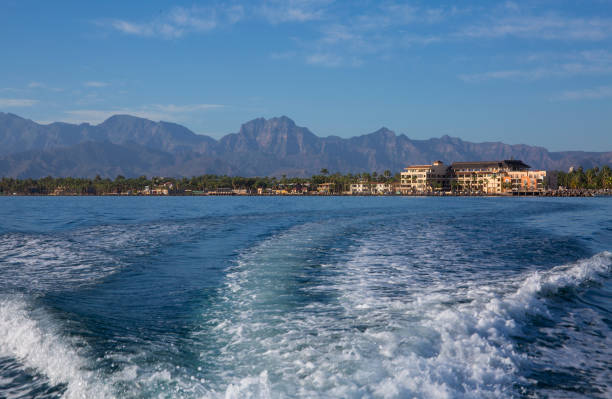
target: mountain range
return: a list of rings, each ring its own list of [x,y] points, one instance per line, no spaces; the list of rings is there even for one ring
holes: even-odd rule
[[[128,115],[114,115],[99,125],[62,123],[40,124],[13,114],[0,112],[0,176],[24,178],[38,178],[50,175],[55,176],[92,177],[99,175],[113,178],[120,174],[127,177],[140,176],[190,176],[206,174],[221,174],[247,176],[310,176],[325,168],[332,172],[351,173],[391,170],[394,174],[410,164],[420,164],[440,160],[445,162],[512,159],[520,159],[537,169],[566,170],[572,166],[592,167],[612,164],[612,152],[589,152],[577,151],[551,152],[542,147],[523,145],[511,145],[498,142],[474,143],[447,136],[425,140],[414,140],[383,127],[372,133],[345,139],[337,136],[319,137],[306,128],[298,126],[287,116],[267,119],[259,118],[243,124],[238,132],[227,135],[218,140],[195,133],[181,125],[167,122],[156,122]]]

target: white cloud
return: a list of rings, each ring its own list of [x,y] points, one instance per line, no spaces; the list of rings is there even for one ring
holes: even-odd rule
[[[586,89],[573,91],[566,91],[561,94],[558,98],[560,100],[592,100],[612,98],[612,86],[601,86],[599,87]]]
[[[198,32],[207,32],[216,28],[221,25],[229,25],[234,24],[244,18],[244,8],[238,4],[233,6],[213,7],[193,7],[189,8],[179,7],[174,8],[162,16],[145,22],[139,22],[116,19],[104,21],[97,21],[99,25],[106,26],[125,34],[147,37],[159,37],[167,39],[172,39],[179,38],[189,33]]]
[[[549,78],[564,78],[576,76],[586,76],[605,75],[612,74],[612,53],[606,50],[590,50],[574,53],[548,54],[532,54],[524,57],[524,60],[528,63],[538,62],[544,64],[537,67],[508,69],[468,74],[462,74],[458,77],[467,82],[478,82],[490,80],[535,80]]]
[[[368,6],[369,10],[357,15],[352,10],[353,6],[330,0],[263,0],[255,3],[248,3],[244,6],[238,5],[207,7],[177,7],[157,18],[143,21],[116,19],[97,22],[100,24],[129,35],[174,39],[182,37],[189,33],[210,31],[219,27],[234,24],[241,20],[262,18],[270,24],[312,22],[318,35],[313,38],[305,36],[295,40],[300,48],[282,53],[272,51],[271,59],[299,58],[312,65],[337,66],[361,64],[366,55],[380,55],[379,58],[389,58],[398,47],[406,47],[410,45],[426,45],[443,40],[437,34],[407,34],[406,29],[409,25],[428,25],[438,23],[461,12],[455,7],[442,7],[430,8],[391,2],[381,4],[374,2]]]
[[[506,1],[505,5],[504,3],[505,8],[506,8],[513,11],[518,11],[520,7],[519,6],[517,3],[510,1]]]
[[[458,75],[460,79],[466,82],[477,82],[498,79],[509,79],[532,80],[538,79],[544,77],[549,77],[553,75],[552,71],[544,68],[538,68],[540,69],[525,70],[515,69],[491,71],[480,73]]]
[[[419,45],[423,46],[442,41],[444,37],[439,32],[435,25],[461,13],[458,9],[451,7],[428,8],[410,4],[386,3],[374,3],[372,8],[367,11],[357,15],[344,15],[340,13],[324,19],[317,27],[320,35],[313,40],[298,42],[303,48],[302,53],[307,63],[311,65],[333,67],[362,65],[366,59],[387,60],[391,59],[400,51],[412,46]]]
[[[305,57],[308,64],[316,65],[320,65],[330,67],[335,67],[339,66],[343,64],[343,60],[340,56],[332,54],[326,53],[317,53]]]
[[[0,98],[0,107],[30,107],[35,105],[39,102],[38,100],[30,99],[20,99],[4,98]]]
[[[411,45],[415,44],[425,46],[433,43],[437,43],[442,41],[444,39],[440,36],[436,35],[416,35],[408,34],[400,37],[400,43],[406,45]]]
[[[66,118],[60,118],[63,122],[78,123],[84,123],[99,124],[113,115],[124,114],[155,120],[169,119],[166,114],[134,109],[118,108],[117,109],[99,110],[89,109],[69,110],[64,113],[70,117]]]
[[[88,87],[99,88],[108,86],[108,83],[100,81],[88,81],[84,83],[84,86]]]
[[[153,106],[161,111],[168,113],[186,113],[205,110],[215,109],[222,108],[224,105],[216,104],[202,104],[180,105],[176,105],[172,104],[162,105],[158,104]]]
[[[326,15],[326,7],[334,1],[329,0],[268,0],[263,3],[258,10],[261,15],[270,22],[275,24],[289,22],[304,22],[323,19]]]
[[[81,123],[85,122],[93,124],[97,124],[102,122],[112,116],[119,114],[127,114],[157,121],[162,120],[171,121],[189,114],[209,110],[221,108],[225,106],[218,104],[188,104],[184,105],[166,104],[154,104],[133,108],[90,109],[81,109],[64,111],[67,116],[60,119],[66,122],[77,123]]]
[[[46,86],[46,85],[40,82],[32,81],[26,86],[29,88],[45,88]]]
[[[478,25],[469,26],[456,34],[459,36],[473,38],[495,38],[512,37],[549,40],[568,40],[597,41],[612,37],[612,19],[606,18],[582,18],[568,17],[552,14],[535,16],[523,15],[515,15],[507,17],[496,17]]]
[[[297,52],[293,51],[288,51],[284,52],[275,52],[270,54],[270,58],[274,60],[286,60],[294,58],[297,56]]]

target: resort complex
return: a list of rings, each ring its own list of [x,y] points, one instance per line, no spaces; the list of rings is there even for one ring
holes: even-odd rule
[[[547,178],[547,173],[543,170],[530,170],[529,166],[519,160],[505,160],[501,161],[469,162],[456,162],[447,167],[442,161],[437,161],[430,165],[418,165],[408,166],[401,174],[401,182],[399,191],[403,194],[445,192],[458,193],[508,194],[513,193],[535,193],[543,191],[551,183]]]
[[[82,195],[157,196],[183,195],[188,196],[315,196],[338,195],[366,196],[371,195],[436,196],[530,196],[591,196],[612,194],[612,170],[607,166],[589,169],[571,168],[568,172],[558,171],[533,170],[521,160],[510,159],[498,161],[456,162],[448,164],[438,160],[430,164],[411,165],[396,173],[386,170],[381,174],[376,171],[352,174],[330,173],[325,169],[309,177],[289,177],[285,175],[265,177],[246,177],[210,174],[188,177],[124,177],[120,175],[113,179],[98,176],[94,178],[50,177],[31,179],[0,178],[0,195],[52,195],[59,196]]]

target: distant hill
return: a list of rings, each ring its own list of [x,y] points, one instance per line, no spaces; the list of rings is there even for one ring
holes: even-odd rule
[[[612,163],[612,152],[550,152],[544,148],[526,145],[510,145],[498,142],[473,143],[447,136],[425,140],[413,140],[402,134],[398,135],[384,127],[372,133],[346,139],[334,136],[320,137],[284,116],[270,119],[259,118],[243,124],[239,132],[226,135],[218,141],[205,135],[199,135],[178,124],[152,121],[127,115],[115,115],[98,125],[57,123],[42,125],[10,113],[0,113],[0,176],[31,178],[54,176],[92,177],[98,174],[104,177],[152,175],[175,176],[191,176],[209,173],[248,176],[276,175],[309,176],[326,167],[331,172],[353,173],[390,170],[395,173],[409,164],[431,162],[438,159],[446,162],[477,160],[520,159],[537,169],[566,170],[571,166],[594,167]]]

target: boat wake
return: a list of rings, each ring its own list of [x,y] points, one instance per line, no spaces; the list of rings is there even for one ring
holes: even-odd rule
[[[331,397],[380,397],[497,398],[528,394],[534,383],[523,373],[532,359],[517,347],[517,340],[534,317],[551,317],[547,302],[561,291],[578,290],[608,279],[612,262],[612,253],[604,252],[579,262],[560,266],[541,272],[529,272],[503,279],[453,280],[451,270],[424,284],[414,280],[418,259],[407,260],[404,255],[388,253],[388,238],[375,239],[371,236],[354,242],[349,259],[341,254],[326,259],[317,257],[317,252],[328,253],[330,241],[343,226],[303,225],[267,241],[245,253],[228,276],[224,304],[216,313],[207,315],[214,325],[211,330],[218,345],[201,354],[220,370],[210,378],[214,383],[211,393],[227,397],[266,396],[270,392],[272,397],[318,397],[324,392]],[[308,274],[312,267],[316,267],[316,273]]]
[[[536,318],[556,319],[551,303],[560,297],[608,282],[612,265],[612,252],[603,252],[584,260],[541,271],[505,275],[496,274],[456,278],[451,270],[421,270],[432,261],[426,251],[412,251],[410,257],[402,249],[408,244],[400,239],[390,242],[388,233],[372,231],[365,236],[349,222],[332,220],[295,226],[244,250],[226,273],[224,285],[203,313],[188,341],[191,350],[200,356],[191,363],[173,364],[167,359],[156,363],[130,354],[121,359],[120,350],[110,355],[116,366],[107,370],[99,366],[107,359],[93,358],[85,339],[67,335],[62,328],[64,322],[32,304],[37,299],[19,295],[0,296],[0,365],[9,363],[32,377],[29,387],[2,376],[7,398],[49,392],[49,397],[83,398],[136,397],[201,397],[250,398],[287,397],[346,397],[495,398],[529,396],[535,388],[528,370],[536,360],[518,344],[528,338],[526,331]],[[611,346],[603,347],[602,357],[612,358]],[[610,393],[603,383],[601,397]],[[612,336],[608,328],[601,335]]]

